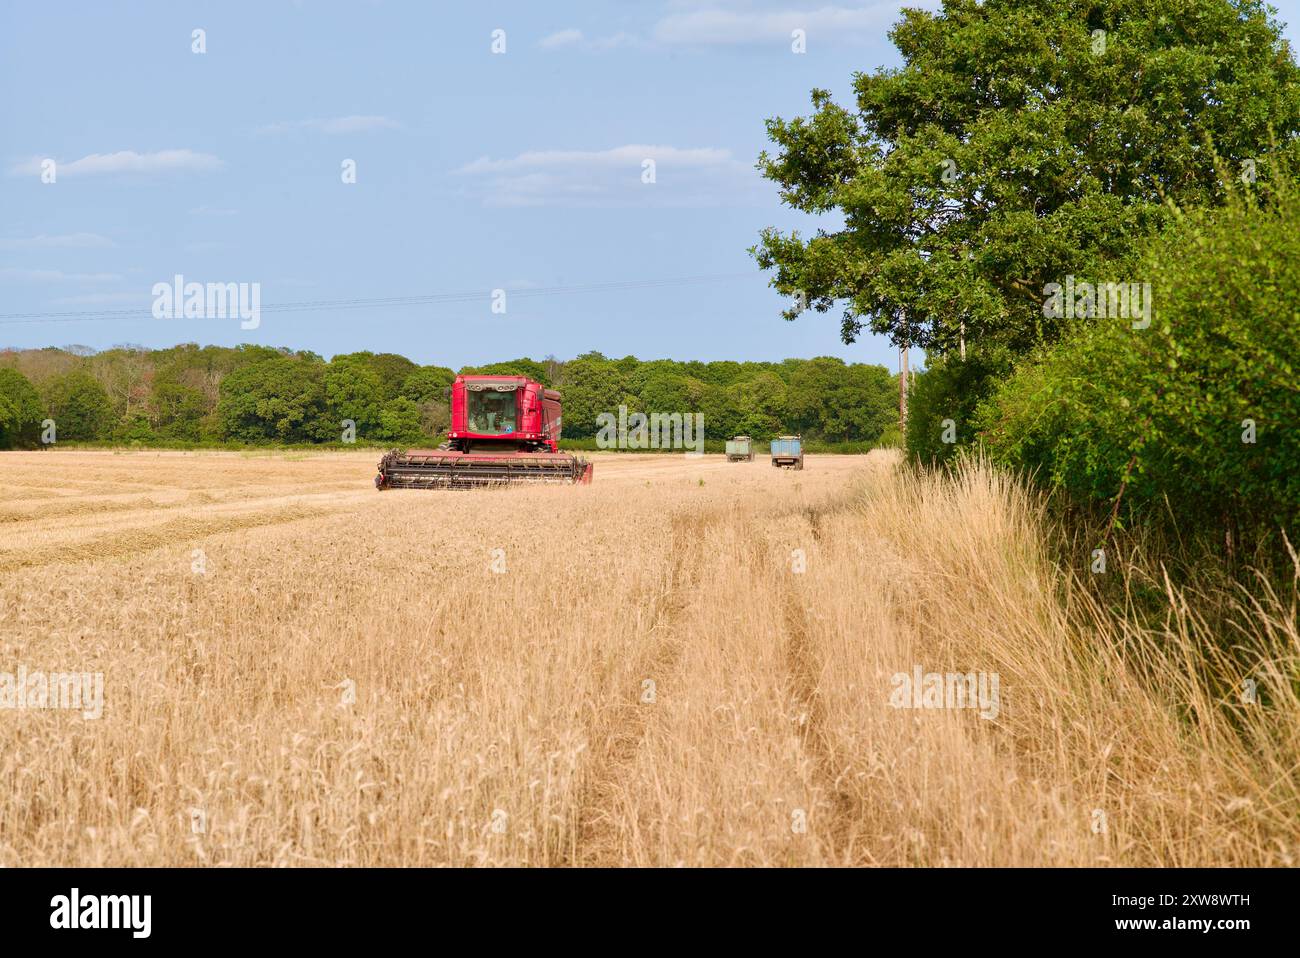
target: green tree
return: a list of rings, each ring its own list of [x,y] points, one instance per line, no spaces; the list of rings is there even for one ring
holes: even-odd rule
[[[12,448],[34,444],[38,437],[43,415],[43,407],[40,397],[35,388],[22,374],[11,368],[0,367],[0,448]]]
[[[765,371],[751,378],[740,381],[728,387],[732,405],[738,412],[735,424],[736,434],[748,435],[756,439],[767,440],[786,433],[787,405],[787,385],[775,372]]]
[[[887,426],[897,418],[897,382],[884,367],[859,364],[850,365],[835,357],[819,357],[802,363],[793,374],[786,394],[790,425],[801,434],[831,441],[876,442]]]
[[[434,366],[425,366],[412,371],[403,382],[399,394],[419,404],[430,402],[445,402],[447,398],[446,390],[454,381],[456,375],[450,368]]]
[[[381,353],[377,354],[367,351],[336,355],[332,362],[356,360],[368,367],[378,379],[380,403],[386,403],[400,395],[406,379],[420,368],[416,363],[401,355],[392,353]]]
[[[57,438],[71,440],[91,440],[107,438],[114,421],[112,404],[105,390],[93,376],[82,370],[75,370],[48,380],[45,390],[46,403],[51,418],[55,421]]]
[[[301,442],[319,438],[319,426],[325,407],[322,364],[303,359],[279,356],[243,365],[231,372],[221,383],[217,414],[224,438],[242,442]]]
[[[741,371],[741,364],[734,361],[725,360],[706,363],[702,378],[707,382],[716,385],[726,386],[734,382],[739,378]]]
[[[836,382],[845,374],[847,368],[842,360],[832,357],[820,357],[801,363],[792,375],[787,392],[787,407],[790,419],[789,426],[792,430],[806,436],[822,437]]]
[[[392,353],[380,353],[374,355],[370,362],[371,367],[379,377],[381,402],[387,403],[396,398],[409,375],[421,367],[406,357]]]
[[[404,397],[398,397],[384,405],[380,413],[378,426],[375,432],[375,438],[382,441],[398,444],[409,444],[420,443],[425,437],[420,406],[412,400]]]
[[[657,363],[650,374],[639,377],[639,383],[634,387],[639,399],[637,410],[647,413],[692,413],[690,382],[686,377],[670,371],[672,364]]]
[[[517,376],[524,376],[548,386],[553,385],[547,367],[543,364],[528,358],[522,358],[514,360],[499,362],[477,367],[465,367],[461,370],[462,374]]]
[[[562,434],[570,438],[595,436],[597,432],[597,416],[602,413],[617,415],[620,402],[626,402],[628,391],[625,376],[616,364],[597,352],[584,354],[565,364],[562,389],[563,417]]]
[[[355,425],[358,437],[366,438],[378,427],[382,400],[382,389],[379,376],[365,359],[354,356],[336,356],[325,370],[323,382],[326,407],[326,418],[320,425],[321,439],[328,441],[336,438],[341,433],[343,420],[351,420]]]
[[[156,375],[153,383],[150,408],[153,421],[157,423],[162,434],[172,438],[195,441],[200,438],[202,418],[210,412],[208,398],[201,389],[180,380],[190,371],[170,368],[165,372]]]
[[[742,411],[725,385],[707,382],[690,381],[691,398],[690,411],[702,413],[704,417],[704,429],[706,438],[713,440],[726,439],[738,433],[742,415]]]
[[[906,446],[910,453],[924,463],[931,464],[948,461],[957,449],[970,444],[978,433],[975,421],[977,407],[1013,369],[1012,358],[1005,349],[983,345],[971,347],[965,360],[954,354],[930,354],[926,369],[916,377],[915,386],[910,392],[906,430]],[[897,400],[897,379],[893,385],[893,400]]]
[[[449,367],[427,366],[416,369],[408,375],[402,386],[401,397],[415,403],[419,416],[419,428],[423,438],[441,439],[450,428],[450,405],[448,391],[456,375]]]
[[[142,413],[133,413],[130,417],[117,421],[109,432],[108,437],[115,443],[137,445],[148,445],[156,443],[159,437],[148,417]]]
[[[1300,74],[1265,3],[1247,0],[947,0],[939,13],[907,8],[890,35],[902,55],[903,66],[855,76],[855,108],[838,106],[826,90],[813,90],[811,116],[766,123],[777,152],[761,154],[758,169],[779,186],[782,202],[808,215],[836,214],[842,227],[821,229],[809,238],[768,228],[751,251],[778,291],[792,299],[788,320],[807,307],[823,313],[842,303],[841,335],[849,343],[866,327],[903,344],[949,353],[960,339],[997,339],[1019,352],[1060,335],[1059,322],[1043,317],[1044,286],[1072,274],[1117,281],[1140,241],[1156,233],[1167,215],[1163,202],[1202,207],[1221,200],[1225,187],[1209,144],[1234,175],[1252,159],[1265,182],[1271,143],[1291,151],[1300,127]]]

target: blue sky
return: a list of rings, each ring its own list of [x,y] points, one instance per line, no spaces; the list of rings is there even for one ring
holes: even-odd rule
[[[97,311],[92,321],[0,322],[0,346],[261,342],[334,353],[364,349],[399,352],[419,362],[458,366],[523,355],[568,357],[590,350],[646,358],[770,360],[823,354],[896,366],[897,352],[880,338],[840,344],[837,313],[782,321],[782,304],[746,252],[763,226],[808,228],[753,171],[768,116],[806,114],[809,89],[820,85],[848,103],[853,73],[899,62],[886,34],[901,5],[810,2],[415,3],[264,2],[44,3],[0,7],[0,315]],[[150,287],[177,274],[198,282],[258,282],[264,304],[479,292],[482,299],[356,310],[265,313],[257,330],[241,330],[237,319],[153,319]],[[561,293],[548,289],[725,276],[707,283]],[[40,159],[56,160],[57,182],[41,183]],[[505,314],[489,309],[494,288],[508,290]],[[806,30],[807,53],[791,52],[793,28]],[[1299,21],[1295,1],[1279,5],[1283,22]],[[206,53],[191,52],[194,29],[206,31]],[[505,54],[492,53],[493,30],[505,30]],[[655,183],[642,183],[643,160],[655,160]],[[356,183],[342,182],[342,163],[356,161]]]

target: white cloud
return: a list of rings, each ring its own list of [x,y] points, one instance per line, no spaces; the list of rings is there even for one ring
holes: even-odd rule
[[[46,283],[71,282],[81,283],[90,282],[116,282],[122,279],[121,275],[110,273],[69,273],[54,269],[26,269],[9,267],[0,269],[0,279],[11,280],[19,282]]]
[[[548,50],[571,48],[601,52],[623,47],[644,46],[644,42],[634,35],[623,31],[608,35],[587,38],[582,31],[575,28],[568,28],[549,34],[538,41],[538,46]]]
[[[768,11],[723,9],[716,6],[688,12],[670,14],[657,22],[653,29],[653,37],[657,42],[673,45],[735,45],[764,42],[789,41],[795,28],[805,30],[810,42],[819,38],[834,39],[872,35],[883,39],[887,30],[897,19],[899,11],[905,4],[897,0],[858,7],[825,6],[816,9]],[[906,4],[925,7],[925,2]]]
[[[107,154],[91,154],[70,162],[56,161],[56,177],[107,174],[137,174],[146,175],[175,172],[207,172],[222,168],[225,164],[216,156],[185,149],[174,149],[146,153],[123,151]],[[40,175],[43,158],[37,157],[10,167],[10,175]]]
[[[56,172],[59,177],[80,177],[86,175],[121,173],[147,175],[158,173],[205,173],[222,168],[226,164],[211,153],[197,153],[189,149],[162,149],[154,153],[137,153],[132,149],[123,149],[115,153],[96,153],[68,162],[56,162]],[[9,175],[39,175],[42,159],[38,157],[9,168]]]
[[[538,45],[547,49],[551,49],[580,43],[584,37],[582,31],[574,28],[568,28],[554,32],[544,37],[539,41]]]
[[[857,6],[824,6],[806,9],[792,8],[769,4],[767,9],[746,0],[704,0],[700,2],[678,0],[668,4],[670,11],[653,25],[647,38],[621,31],[610,35],[589,37],[576,27],[565,28],[544,36],[537,45],[544,49],[580,49],[588,51],[602,51],[627,47],[647,49],[677,46],[704,46],[790,43],[794,29],[804,30],[809,40],[830,42],[884,39],[905,5],[932,10],[940,7],[942,0],[884,0]]]
[[[505,158],[480,157],[454,171],[471,182],[471,191],[489,206],[580,205],[584,206],[625,205],[711,206],[735,199],[756,181],[751,171],[724,148],[682,148],[664,145],[631,144],[604,150],[564,150],[532,151]],[[642,182],[646,160],[654,160],[655,182]]]
[[[297,130],[307,130],[332,135],[336,135],[369,132],[386,129],[399,129],[400,125],[397,121],[385,116],[368,115],[350,115],[341,117],[280,122],[263,126],[259,132],[268,133],[280,133]]]
[[[506,159],[479,158],[455,171],[464,174],[503,172],[541,168],[583,169],[598,168],[639,167],[644,159],[654,159],[656,163],[669,163],[684,167],[716,167],[735,163],[729,150],[713,148],[682,149],[670,146],[640,145],[627,145],[600,151],[531,151]]]
[[[54,235],[42,234],[32,237],[0,239],[0,250],[48,249],[53,248],[108,248],[114,246],[113,242],[107,238],[97,234],[85,232]]]

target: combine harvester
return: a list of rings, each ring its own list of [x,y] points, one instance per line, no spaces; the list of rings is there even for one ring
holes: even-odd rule
[[[525,483],[590,483],[594,465],[582,459],[558,452],[561,424],[560,394],[524,376],[458,375],[450,389],[451,423],[447,441],[435,450],[393,450],[380,459],[375,484],[379,490],[394,488],[468,488]]]

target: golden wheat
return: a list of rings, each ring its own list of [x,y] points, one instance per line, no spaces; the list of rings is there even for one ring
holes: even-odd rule
[[[978,464],[951,477],[910,475],[890,456],[810,457],[803,473],[707,457],[598,455],[593,486],[453,493],[374,492],[374,453],[273,455],[64,452],[0,456],[0,670],[103,672],[103,717],[62,710],[0,709],[0,865],[1020,865],[1291,864],[1300,852],[1300,724],[1294,594],[1242,593],[1238,635],[1214,636],[1191,597],[1170,588],[1164,624],[1143,629],[1101,606],[1075,574],[1048,561],[1040,504],[1017,484]],[[915,671],[996,675],[997,708],[895,708],[896,676]],[[1262,697],[1251,705],[1221,691],[1242,685],[1227,640],[1250,648]]]

